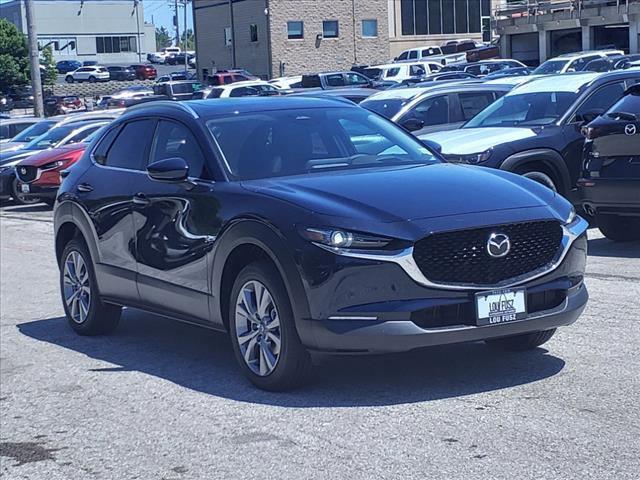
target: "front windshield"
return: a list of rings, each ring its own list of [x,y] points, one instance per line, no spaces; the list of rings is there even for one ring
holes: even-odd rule
[[[563,68],[568,64],[568,60],[548,60],[542,64],[534,70],[533,74],[548,74],[561,73]]]
[[[382,115],[387,118],[391,118],[396,115],[407,102],[407,99],[399,98],[393,99],[379,99],[381,100],[370,99],[363,101],[360,105],[364,108]]]
[[[232,178],[239,180],[245,180],[304,174],[332,170],[342,170],[382,166],[436,163],[440,161],[416,139],[399,128],[375,114],[359,108],[320,108],[253,112],[207,119],[206,125],[222,150],[227,168]]]
[[[34,139],[25,146],[23,150],[29,150],[33,151],[44,150],[54,146],[63,139],[73,132],[76,127],[70,126],[61,126],[52,129],[40,136]]]
[[[492,127],[537,126],[542,126],[552,124],[560,118],[577,99],[578,94],[573,92],[533,92],[529,93],[507,95],[494,102],[469,121],[463,128]]]
[[[56,122],[50,121],[41,121],[36,123],[24,130],[14,137],[11,141],[14,142],[29,142],[47,132]]]

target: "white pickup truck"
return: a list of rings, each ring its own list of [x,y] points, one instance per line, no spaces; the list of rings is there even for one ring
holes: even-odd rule
[[[167,56],[174,54],[178,54],[182,53],[181,48],[179,47],[164,47],[161,51],[148,54],[147,59],[152,63],[164,63]]]
[[[466,53],[462,52],[449,54],[444,54],[440,46],[426,46],[409,49],[402,52],[399,56],[394,59],[394,62],[413,62],[423,60],[434,61],[439,62],[442,66],[449,65],[462,64],[467,62]]]

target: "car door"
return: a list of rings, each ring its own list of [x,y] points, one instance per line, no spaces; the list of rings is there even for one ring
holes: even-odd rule
[[[83,67],[74,72],[73,76],[75,80],[87,80],[88,78],[88,74],[89,68]]]
[[[137,191],[134,201],[134,221],[136,233],[136,254],[139,292],[143,303],[181,316],[205,322],[209,320],[209,256],[220,227],[217,215],[219,208],[213,189],[212,176],[200,143],[187,125],[174,120],[160,119],[157,126],[150,150],[149,162],[153,163],[165,159],[179,157],[185,160],[189,166],[189,182],[179,184],[161,182],[144,175],[135,186]]]
[[[133,196],[141,177],[146,176],[143,171],[151,141],[150,133],[155,127],[155,120],[145,119],[128,122],[124,125],[108,130],[91,153],[94,164],[89,168],[78,182],[76,193],[79,201],[83,206],[95,230],[99,255],[99,260],[96,266],[98,273],[100,291],[103,296],[137,304],[139,298],[136,282],[137,263],[135,257],[135,233],[133,219]]]
[[[607,110],[622,97],[626,86],[624,80],[620,80],[611,82],[586,92],[583,101],[579,103],[575,110],[569,117],[568,121],[562,128],[565,146],[562,154],[568,169],[571,183],[571,188],[574,189],[582,167],[582,154],[584,142],[584,137],[581,132],[581,128],[590,121]]]

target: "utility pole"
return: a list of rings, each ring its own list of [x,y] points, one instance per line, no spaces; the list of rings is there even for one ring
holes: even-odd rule
[[[228,0],[229,9],[230,15],[231,41],[232,64],[232,68],[236,69],[236,59],[235,36],[234,16],[233,7],[233,0]]]
[[[34,99],[34,113],[36,117],[44,117],[42,85],[40,71],[40,64],[37,34],[35,27],[34,10],[33,0],[25,0],[26,19],[27,23],[28,39],[30,66],[31,82]]]
[[[187,0],[184,0],[184,58],[185,72],[188,72],[188,57],[187,52],[188,46],[187,39],[188,41],[187,34]]]
[[[138,58],[140,64],[142,62],[141,55],[140,31],[139,14],[139,0],[134,0],[134,4],[136,17],[137,31],[137,46]]]
[[[175,0],[175,17],[174,15],[175,26],[176,42],[175,46],[178,47],[180,43],[180,38],[179,23],[178,19],[179,15],[178,4],[178,0]]]

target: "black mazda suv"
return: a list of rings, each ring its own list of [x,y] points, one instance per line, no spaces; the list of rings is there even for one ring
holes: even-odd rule
[[[595,218],[596,223],[603,234],[608,238],[615,241],[623,241],[640,240],[640,84],[636,84],[627,91],[622,99],[617,102],[603,115],[599,117],[582,130],[586,138],[584,150],[584,163],[582,178],[578,181],[583,209]]]
[[[233,349],[243,372],[261,389],[283,390],[301,383],[311,369],[311,353],[360,354],[405,351],[432,345],[483,340],[495,347],[514,350],[533,349],[550,339],[557,327],[575,322],[589,298],[583,280],[587,251],[586,223],[565,199],[530,179],[497,170],[447,164],[412,135],[376,114],[337,98],[275,97],[179,102],[154,102],[134,107],[107,127],[89,146],[81,160],[67,171],[55,207],[55,245],[63,304],[70,326],[81,335],[107,334],[117,326],[123,306],[135,307],[229,333]]]

